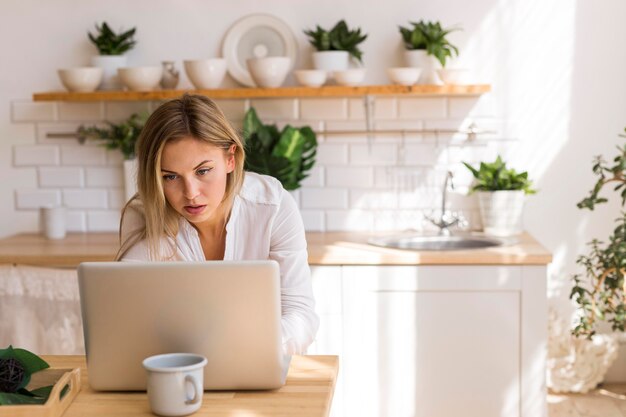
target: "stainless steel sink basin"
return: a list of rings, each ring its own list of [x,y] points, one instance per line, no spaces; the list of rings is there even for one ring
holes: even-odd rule
[[[456,250],[477,249],[498,246],[512,243],[502,239],[489,237],[469,235],[437,236],[422,236],[409,235],[405,236],[378,237],[372,238],[367,242],[373,245],[391,248],[404,249],[420,251],[445,251]]]

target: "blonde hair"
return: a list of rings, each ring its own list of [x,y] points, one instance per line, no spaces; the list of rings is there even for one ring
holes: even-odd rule
[[[136,146],[136,153],[138,162],[137,179],[138,193],[122,208],[122,218],[120,222],[120,248],[115,258],[119,261],[131,247],[140,241],[146,239],[151,260],[159,260],[162,256],[161,241],[163,237],[169,238],[171,252],[170,257],[175,254],[175,244],[180,216],[169,204],[164,196],[161,171],[161,158],[164,147],[168,142],[190,137],[217,147],[227,152],[235,144],[234,156],[235,168],[227,177],[225,194],[222,203],[227,217],[230,212],[234,198],[238,193],[243,183],[245,155],[242,140],[216,104],[206,96],[184,94],[182,97],[168,101],[157,108],[148,119],[140,134]],[[131,210],[144,219],[144,225],[122,236],[122,227]]]

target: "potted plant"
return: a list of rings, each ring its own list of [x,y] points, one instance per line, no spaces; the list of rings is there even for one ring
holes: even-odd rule
[[[368,34],[362,34],[360,28],[353,30],[349,29],[345,21],[341,20],[329,31],[324,29],[317,25],[315,30],[304,30],[304,33],[309,37],[309,41],[317,51],[313,55],[314,68],[329,71],[336,71],[348,69],[349,64],[349,58],[352,57],[362,65],[362,52],[357,46],[367,38]]]
[[[470,189],[470,193],[477,192],[480,212],[485,233],[496,236],[511,236],[522,232],[522,219],[524,199],[525,195],[533,194],[537,191],[532,188],[532,183],[528,178],[527,172],[518,173],[513,169],[509,169],[499,155],[493,163],[481,162],[478,170],[466,162],[462,162],[472,173],[475,180]]]
[[[122,85],[117,76],[117,69],[127,66],[127,59],[124,54],[135,46],[136,42],[133,37],[136,31],[136,27],[121,33],[115,33],[105,21],[99,27],[96,23],[96,35],[88,32],[88,36],[91,42],[95,45],[99,52],[99,56],[92,57],[92,65],[103,68],[103,80],[100,89],[105,90],[112,90],[121,89]]]
[[[308,173],[315,163],[317,144],[316,136],[312,129],[307,126],[297,128],[287,125],[280,132],[275,125],[264,125],[258,117],[254,108],[250,108],[244,118],[243,135],[246,151],[245,170],[272,176],[278,179],[286,190],[295,190],[300,187],[300,181],[307,177]]]
[[[135,145],[147,118],[147,114],[132,114],[127,120],[117,123],[107,122],[107,127],[103,127],[93,126],[87,127],[83,125],[79,126],[77,134],[82,144],[87,139],[99,141],[101,145],[111,150],[118,149],[122,152],[124,159],[125,197],[127,201],[134,196],[137,191],[136,179],[137,163],[135,156]]]
[[[404,45],[406,49],[405,54],[405,60],[409,66],[422,68],[422,74],[420,78],[420,83],[425,84],[442,84],[438,76],[435,70],[441,67],[445,67],[447,59],[459,54],[458,53],[458,48],[450,43],[446,38],[448,34],[456,30],[461,30],[457,28],[444,29],[439,22],[426,22],[422,20],[418,22],[410,22],[413,28],[408,28],[399,26],[399,30],[402,36]]]
[[[606,243],[595,238],[589,243],[590,251],[588,255],[581,255],[576,262],[585,269],[585,275],[577,274],[573,276],[574,284],[569,297],[577,304],[579,316],[572,332],[576,336],[584,336],[590,339],[595,335],[598,322],[604,321],[609,323],[613,331],[625,332],[626,328],[626,211],[622,213],[616,220],[616,226]],[[598,179],[589,195],[577,204],[577,208],[593,210],[597,204],[606,203],[608,199],[600,196],[600,192],[609,184],[615,191],[619,192],[622,202],[622,208],[626,203],[626,145],[624,145],[611,164],[607,162],[600,156],[596,157],[592,169]]]

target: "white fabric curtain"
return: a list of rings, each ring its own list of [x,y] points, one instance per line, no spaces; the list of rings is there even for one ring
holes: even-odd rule
[[[84,354],[84,346],[77,276],[76,269],[62,269],[7,265],[0,265],[0,348],[4,348],[11,344],[15,347],[27,349],[37,354]]]

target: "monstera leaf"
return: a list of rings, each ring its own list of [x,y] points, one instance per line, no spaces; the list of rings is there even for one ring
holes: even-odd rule
[[[251,108],[246,114],[244,120],[244,137],[246,152],[245,169],[249,171],[272,176],[278,179],[286,190],[294,190],[300,187],[300,182],[307,177],[310,170],[314,166],[317,144],[316,135],[310,127],[295,128],[288,125],[280,132],[275,125],[264,125],[258,117],[255,110]]]

